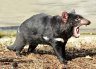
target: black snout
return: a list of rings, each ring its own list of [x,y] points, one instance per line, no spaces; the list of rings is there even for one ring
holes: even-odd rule
[[[88,21],[87,25],[90,25],[91,23],[92,22]]]

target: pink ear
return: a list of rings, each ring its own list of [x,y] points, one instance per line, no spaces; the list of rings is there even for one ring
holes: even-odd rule
[[[68,13],[66,12],[62,12],[63,21],[66,23],[68,19]]]

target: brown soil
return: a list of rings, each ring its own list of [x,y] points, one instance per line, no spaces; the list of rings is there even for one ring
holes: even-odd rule
[[[13,43],[13,39],[12,41],[11,39],[9,44],[9,40],[4,43],[3,44],[4,38],[3,41],[0,42],[2,42],[0,46],[0,69],[62,69],[62,64],[60,64],[60,63],[53,51],[51,47],[50,49],[48,45],[47,47],[46,45],[42,47],[43,46],[38,46],[38,47],[34,52],[29,54],[25,52],[27,51],[26,48],[22,51],[22,57],[17,57],[15,53],[15,52],[7,50],[6,48],[5,50],[6,46],[7,45],[11,45]],[[86,40],[85,37],[81,37],[83,38],[78,39],[77,43],[75,38],[75,41],[73,39],[69,40],[69,41],[66,47],[67,47],[66,49],[67,55],[66,55],[68,59],[67,68],[68,69],[96,69],[96,54],[95,56],[96,52],[96,37],[90,37],[90,40],[89,37],[86,37]],[[72,42],[73,40],[74,42]],[[72,47],[73,46],[75,47]],[[14,68],[15,67],[17,68]]]
[[[28,54],[25,52],[22,53],[22,57],[17,57],[15,53],[16,52],[8,51],[0,51],[0,69],[14,69],[13,66],[14,68],[14,64],[15,66],[17,62],[18,67],[17,65],[17,69],[62,69],[61,66],[62,66],[56,56],[52,53],[47,53],[46,51],[46,53],[39,51],[36,52],[36,50],[34,53]],[[72,60],[69,60],[67,65],[67,69],[96,69],[96,59],[95,52],[92,52],[92,49],[91,51],[89,50],[75,50],[74,48],[74,51],[72,50],[69,51],[68,49],[67,54],[68,52],[67,57],[71,59]]]

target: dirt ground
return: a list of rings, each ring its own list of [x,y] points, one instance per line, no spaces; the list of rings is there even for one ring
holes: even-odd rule
[[[35,53],[34,55],[34,53],[27,55],[29,54],[24,54],[21,58],[16,56],[14,52],[10,51],[0,51],[0,69],[14,69],[13,66],[16,62],[18,66],[18,68],[16,69],[61,69],[60,65],[61,67],[61,65],[59,61],[56,56],[52,54],[49,54],[45,53],[47,54],[43,53],[45,54],[39,53]],[[74,55],[72,55],[73,59],[68,61],[67,67],[69,68],[67,69],[96,69],[96,56],[90,55],[92,56],[84,55],[86,56],[81,56],[84,54],[80,53],[79,52],[79,56],[78,53]]]
[[[46,44],[43,48],[41,44],[41,46],[38,46],[38,47],[34,52],[29,54],[25,52],[27,51],[26,47],[22,52],[22,57],[17,57],[15,53],[15,52],[7,50],[6,48],[5,50],[6,45],[7,45],[13,44],[12,43],[13,41],[12,39],[12,42],[11,42],[8,44],[6,40],[6,42],[7,44],[5,44],[5,48],[3,45],[2,47],[2,44],[4,45],[4,43],[2,43],[0,49],[0,69],[61,69],[61,65],[59,61],[54,53],[54,52],[51,47],[50,49],[48,45],[47,47]],[[82,38],[74,40],[74,38],[73,38],[70,40],[69,41],[67,44],[68,47],[66,49],[68,60],[67,69],[96,69],[96,45],[95,47],[96,43],[96,37],[86,37],[86,40],[85,37],[82,37]],[[15,65],[18,68],[14,68]],[[77,43],[74,43],[75,42]],[[75,47],[72,47],[73,46]]]

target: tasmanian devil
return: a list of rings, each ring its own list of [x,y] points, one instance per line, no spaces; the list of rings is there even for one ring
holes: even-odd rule
[[[73,36],[77,38],[80,36],[79,30],[80,26],[85,25],[89,25],[90,23],[90,21],[86,19],[80,15],[79,15],[74,12],[69,12],[71,13],[65,12],[64,13],[63,11],[62,16],[56,15],[57,16],[53,16],[42,13],[35,15],[34,15],[30,18],[23,22],[20,26],[17,31],[16,39],[13,45],[6,47],[10,50],[16,51],[16,54],[19,55],[20,55],[20,53],[26,44],[26,43],[29,44],[28,52],[32,52],[36,47],[39,44],[48,44],[52,46],[57,56],[61,63],[64,63],[66,59],[65,52],[65,46],[68,40],[71,36]]]

